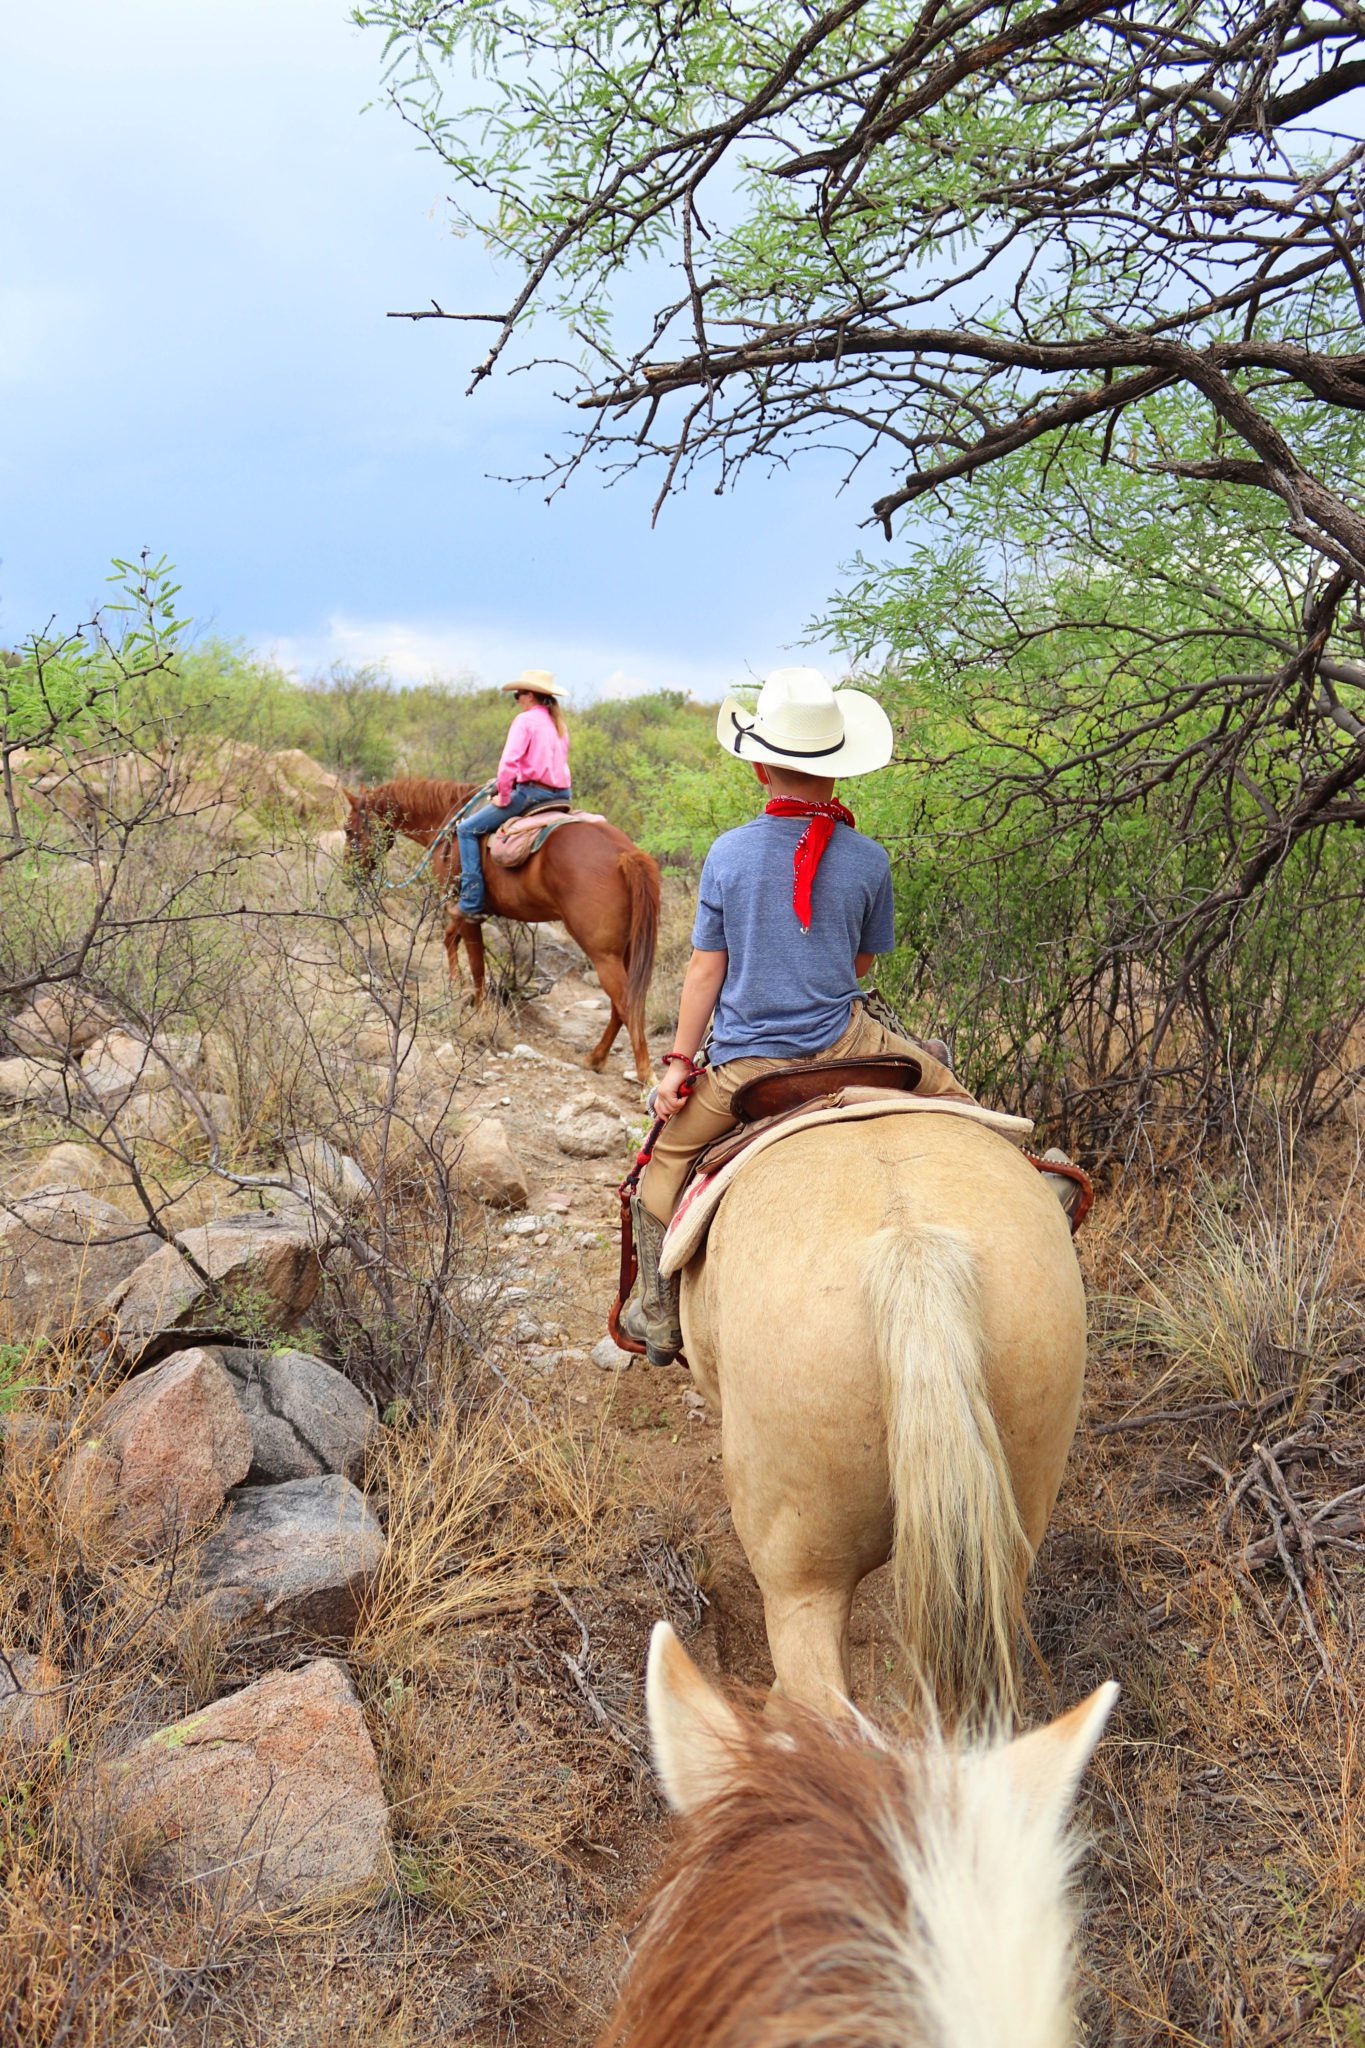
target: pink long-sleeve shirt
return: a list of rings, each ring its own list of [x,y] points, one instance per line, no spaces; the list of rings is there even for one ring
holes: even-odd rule
[[[570,784],[568,737],[560,735],[549,712],[540,705],[516,714],[511,723],[498,768],[496,782],[497,803],[506,806],[516,783],[536,782],[556,790],[569,788]]]

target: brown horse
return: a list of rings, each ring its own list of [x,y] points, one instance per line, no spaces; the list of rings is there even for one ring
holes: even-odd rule
[[[654,860],[611,824],[575,823],[559,826],[525,865],[508,871],[483,858],[487,913],[526,924],[559,920],[590,959],[612,1008],[603,1034],[586,1061],[591,1070],[601,1071],[623,1022],[628,1029],[641,1085],[650,1085],[654,1078],[645,1030],[645,1005],[653,967],[660,901],[659,872]],[[458,887],[458,853],[452,833],[441,833],[479,785],[422,777],[403,777],[346,795],[351,808],[345,827],[350,859],[367,875],[376,871],[396,831],[427,848],[440,841],[432,860],[433,872],[445,884]],[[476,1003],[484,1000],[485,954],[481,925],[449,904],[444,941],[452,980],[457,979],[459,945],[466,948]]]
[[[830,1720],[789,1707],[778,1721],[737,1712],[696,1669],[666,1624],[658,1624],[651,1645],[646,1696],[654,1756],[665,1797],[685,1822],[648,1905],[616,2011],[598,2048],[911,2048],[1068,2048],[1075,2040],[1072,1872],[1077,1850],[1067,1822],[1078,1783],[1118,1692],[1107,1683],[1061,1719],[1010,1742],[964,1745],[931,1732],[908,1749],[885,1740],[865,1720]]]

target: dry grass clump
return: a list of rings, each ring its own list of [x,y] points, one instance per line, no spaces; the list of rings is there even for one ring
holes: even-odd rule
[[[388,1431],[368,1484],[390,1536],[387,1556],[365,1605],[350,1653],[370,1714],[392,1812],[405,1939],[439,1979],[438,1955],[462,1975],[466,2024],[510,2028],[528,2001],[558,2000],[616,1908],[614,1880],[624,1843],[654,1809],[637,1688],[647,1635],[661,1600],[643,1554],[668,1542],[656,1515],[627,1476],[617,1434],[608,1422],[576,1428],[531,1407],[515,1392],[451,1370],[425,1406]]]
[[[1287,1145],[1267,1188],[1249,1174],[1236,1183],[1199,1172],[1184,1192],[1187,1208],[1179,1238],[1167,1249],[1147,1242],[1126,1252],[1130,1292],[1104,1301],[1111,1334],[1126,1330],[1130,1341],[1161,1365],[1150,1395],[1171,1384],[1187,1397],[1218,1392],[1243,1403],[1290,1392],[1296,1413],[1335,1365],[1365,1340],[1365,1309],[1358,1243],[1361,1203],[1358,1162],[1301,1163]]]

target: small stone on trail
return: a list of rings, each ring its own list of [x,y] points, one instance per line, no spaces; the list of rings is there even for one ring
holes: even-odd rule
[[[507,1221],[502,1227],[504,1235],[516,1237],[530,1237],[541,1229],[541,1218],[533,1213]]]
[[[542,1197],[542,1208],[547,1211],[567,1214],[572,1205],[572,1197],[567,1193],[560,1191],[554,1191]]]
[[[603,1370],[622,1371],[630,1367],[634,1355],[621,1348],[608,1334],[600,1339],[592,1349],[591,1358],[593,1364]]]
[[[524,1209],[529,1193],[526,1173],[511,1145],[504,1126],[499,1119],[484,1116],[462,1135],[458,1166],[462,1185],[487,1207]]]
[[[621,1149],[625,1139],[625,1124],[616,1106],[603,1096],[590,1092],[577,1096],[564,1103],[556,1113],[553,1127],[555,1140],[561,1151],[573,1157],[592,1158],[604,1157]]]

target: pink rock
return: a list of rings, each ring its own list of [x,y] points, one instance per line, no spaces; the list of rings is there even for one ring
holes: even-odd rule
[[[115,1838],[125,1844],[141,1875],[173,1882],[198,1881],[229,1902],[273,1909],[311,1905],[346,1892],[378,1888],[391,1874],[387,1813],[373,1746],[347,1670],[334,1660],[316,1659],[295,1672],[272,1674],[176,1724],[162,1728],[123,1756],[85,1773],[73,1791],[70,1811],[88,1854]]]
[[[252,1435],[228,1375],[210,1352],[194,1349],[179,1353],[123,1386],[101,1409],[64,1470],[62,1485],[63,1509],[71,1521],[104,1523],[113,1547],[150,1555],[219,1512],[228,1489],[244,1479],[252,1459]]]

